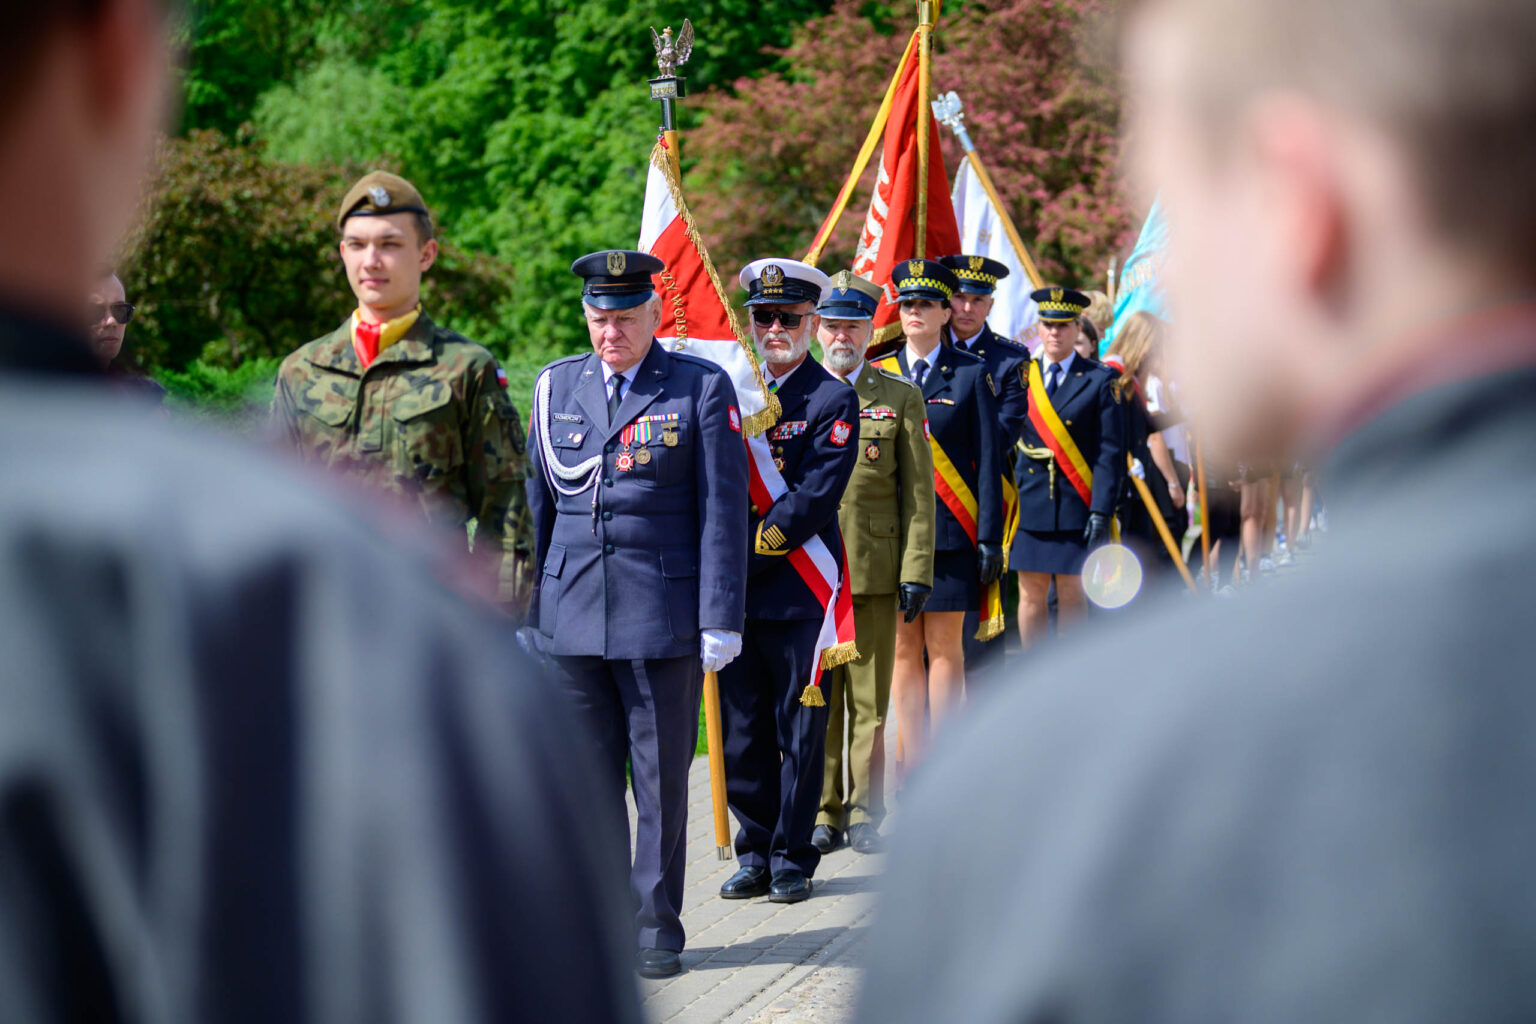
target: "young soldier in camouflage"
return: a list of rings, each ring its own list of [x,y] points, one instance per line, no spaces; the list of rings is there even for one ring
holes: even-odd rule
[[[404,178],[377,170],[360,179],[345,196],[339,211],[340,253],[359,308],[338,329],[292,352],[280,369],[272,413],[274,424],[301,457],[418,504],[429,521],[462,529],[472,517],[477,521],[475,549],[490,554],[496,563],[499,599],[521,616],[529,593],[527,569],[531,539],[524,484],[526,473],[525,443],[519,416],[507,394],[505,375],[487,349],[436,324],[419,307],[420,282],[438,254],[430,216],[418,191]]]

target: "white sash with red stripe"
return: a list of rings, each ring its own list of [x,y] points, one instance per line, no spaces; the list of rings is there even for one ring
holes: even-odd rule
[[[845,551],[833,553],[819,536],[812,536],[807,542],[785,556],[825,610],[822,625],[811,661],[807,666],[808,684],[801,703],[815,703],[807,700],[819,681],[822,671],[857,659],[852,601],[846,582],[848,578]],[[789,489],[774,462],[766,437],[758,435],[746,439],[750,472],[749,487],[753,504],[764,514]]]

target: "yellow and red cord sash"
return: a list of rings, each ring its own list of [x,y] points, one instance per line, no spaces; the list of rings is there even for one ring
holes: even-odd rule
[[[933,458],[935,491],[938,498],[952,514],[966,535],[973,548],[978,547],[979,504],[974,493],[965,481],[954,462],[929,429],[928,437]],[[1002,632],[1004,623],[1000,580],[983,587],[980,621],[976,639],[984,641],[991,640]],[[873,364],[880,368],[901,376],[900,364],[894,356]]]
[[[1093,480],[1092,471],[1053,406],[1044,386],[1039,362],[1032,360],[1029,365],[1028,387],[1029,391],[1028,417],[1041,439],[1054,454],[1059,468],[1085,504],[1091,508]]]

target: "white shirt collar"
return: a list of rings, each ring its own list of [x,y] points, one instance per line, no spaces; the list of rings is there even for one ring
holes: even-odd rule
[[[1062,368],[1061,376],[1064,381],[1066,377],[1070,372],[1071,367],[1076,356],[1075,351],[1071,351],[1067,355],[1059,364]],[[1050,368],[1053,363],[1042,354],[1041,356],[1042,370],[1047,382],[1049,384]]]
[[[957,346],[969,352],[977,341],[986,330],[985,323],[984,327],[968,338],[963,340],[957,340]],[[953,337],[955,332],[951,331]]]
[[[844,379],[850,386],[855,385],[860,376],[865,365],[862,359]]]
[[[931,369],[935,366],[943,344],[934,347],[926,356],[919,356],[909,343],[905,348],[906,362],[909,372],[918,359],[923,359]]]
[[[809,355],[792,369],[786,372],[781,376],[773,373],[768,364],[764,360],[763,367],[766,378],[769,383],[777,382],[778,386],[782,387],[783,383],[797,370],[809,360]]]

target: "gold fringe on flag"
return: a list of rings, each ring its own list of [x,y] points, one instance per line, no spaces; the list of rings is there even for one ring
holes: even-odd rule
[[[782,406],[776,395],[768,390],[767,383],[753,345],[749,344],[743,325],[733,305],[727,298],[716,269],[689,210],[664,147],[659,142],[653,149],[651,160],[664,173],[674,205],[683,221],[689,238],[698,254],[725,311],[732,330],[752,365],[759,389],[765,400],[765,410],[743,417],[743,435],[748,436],[762,433],[777,422],[782,412]]]
[[[801,695],[800,702],[802,706],[811,707],[826,707],[826,702],[819,688],[814,683],[808,685]]]
[[[1002,634],[1005,627],[1005,619],[1003,614],[998,614],[980,623],[974,639],[985,642],[990,641]]]
[[[821,657],[821,670],[826,671],[856,661],[860,656],[854,640],[837,644],[824,650]]]

